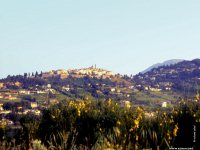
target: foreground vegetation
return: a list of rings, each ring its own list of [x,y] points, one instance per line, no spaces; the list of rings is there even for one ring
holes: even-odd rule
[[[71,149],[119,149],[150,149],[148,148],[157,149],[168,149],[172,147],[177,147],[198,148],[198,132],[200,124],[200,106],[199,99],[197,98],[194,100],[189,100],[183,99],[178,103],[176,107],[168,109],[162,109],[158,108],[155,112],[147,112],[141,107],[135,107],[134,104],[125,103],[121,104],[110,99],[103,101],[91,101],[87,99],[78,101],[69,101],[55,105],[47,109],[43,110],[42,116],[37,116],[30,114],[23,116],[20,120],[21,128],[11,132],[4,124],[1,124],[0,131],[0,141],[1,149]]]

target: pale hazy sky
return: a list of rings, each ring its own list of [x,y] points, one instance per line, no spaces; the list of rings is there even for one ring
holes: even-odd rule
[[[0,3],[0,78],[6,77],[9,74],[13,75],[22,74],[25,72],[46,71],[50,70],[88,67],[95,64],[99,67],[114,71],[115,73],[128,74],[135,74],[158,62],[162,62],[169,59],[179,58],[184,59],[192,59],[200,57],[200,0],[169,0],[165,1],[157,0],[62,0],[35,0],[31,1],[25,0],[2,0]]]

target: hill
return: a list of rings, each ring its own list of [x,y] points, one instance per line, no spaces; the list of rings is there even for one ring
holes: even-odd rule
[[[143,74],[141,73],[133,77],[133,81],[139,86],[140,85],[142,89],[159,90],[171,90],[178,91],[186,93],[187,92],[193,92],[197,91],[199,87],[198,86],[200,83],[200,59],[195,59],[191,61],[182,61],[173,65],[163,66],[157,67],[159,68],[154,68],[151,70]]]
[[[90,97],[93,99],[109,98],[118,99],[124,99],[130,91],[126,90],[131,88],[133,84],[130,77],[126,76],[123,76],[119,74],[115,74],[112,72],[104,69],[93,67],[79,69],[59,70],[54,70],[47,72],[35,73],[29,74],[31,73],[24,73],[24,75],[10,76],[4,79],[0,79],[0,89],[4,91],[9,90],[13,91],[14,90],[19,94],[22,90],[24,94],[25,93],[29,93],[29,95],[34,95],[37,97],[41,94],[46,94],[50,93],[59,97],[70,99],[74,99],[78,98],[82,99],[86,97]]]
[[[163,61],[165,62],[155,64],[149,67],[140,73],[145,73],[152,70],[152,69],[157,68],[163,66],[167,66],[176,64],[185,60],[181,59],[170,59],[172,60]]]
[[[54,98],[59,100],[74,99],[84,99],[88,98],[96,100],[103,99],[107,99],[111,98],[117,100],[128,100],[133,101],[137,105],[145,105],[154,107],[160,105],[162,101],[172,101],[176,100],[181,96],[191,94],[192,97],[197,90],[200,83],[200,59],[196,59],[191,61],[184,61],[174,64],[161,66],[153,69],[145,73],[140,73],[132,77],[120,75],[104,69],[94,67],[82,68],[81,69],[55,70],[40,73],[36,72],[31,74],[29,73],[24,73],[24,75],[10,76],[10,75],[6,78],[0,80],[0,101],[11,100],[25,100],[23,99],[45,101],[50,98]]]

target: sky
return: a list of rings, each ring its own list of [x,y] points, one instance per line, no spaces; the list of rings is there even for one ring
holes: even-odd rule
[[[157,0],[71,0],[36,0],[32,1],[22,0],[7,0],[0,2],[0,78],[4,78],[8,75],[13,75],[22,74],[26,72],[45,71],[88,67],[96,64],[98,68],[103,68],[121,74],[137,74],[153,64],[171,59],[184,59],[191,60],[200,57],[200,0],[169,0],[165,1]]]

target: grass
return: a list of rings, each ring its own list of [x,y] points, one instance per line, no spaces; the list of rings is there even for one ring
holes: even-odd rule
[[[143,92],[139,91],[140,92],[136,92],[135,91],[134,96],[137,101],[143,101],[147,100],[153,102],[157,102],[170,101],[174,101],[178,99],[176,98],[180,96],[177,94],[175,95],[174,93],[173,96],[171,92],[155,92],[149,91],[145,92],[147,91]]]

